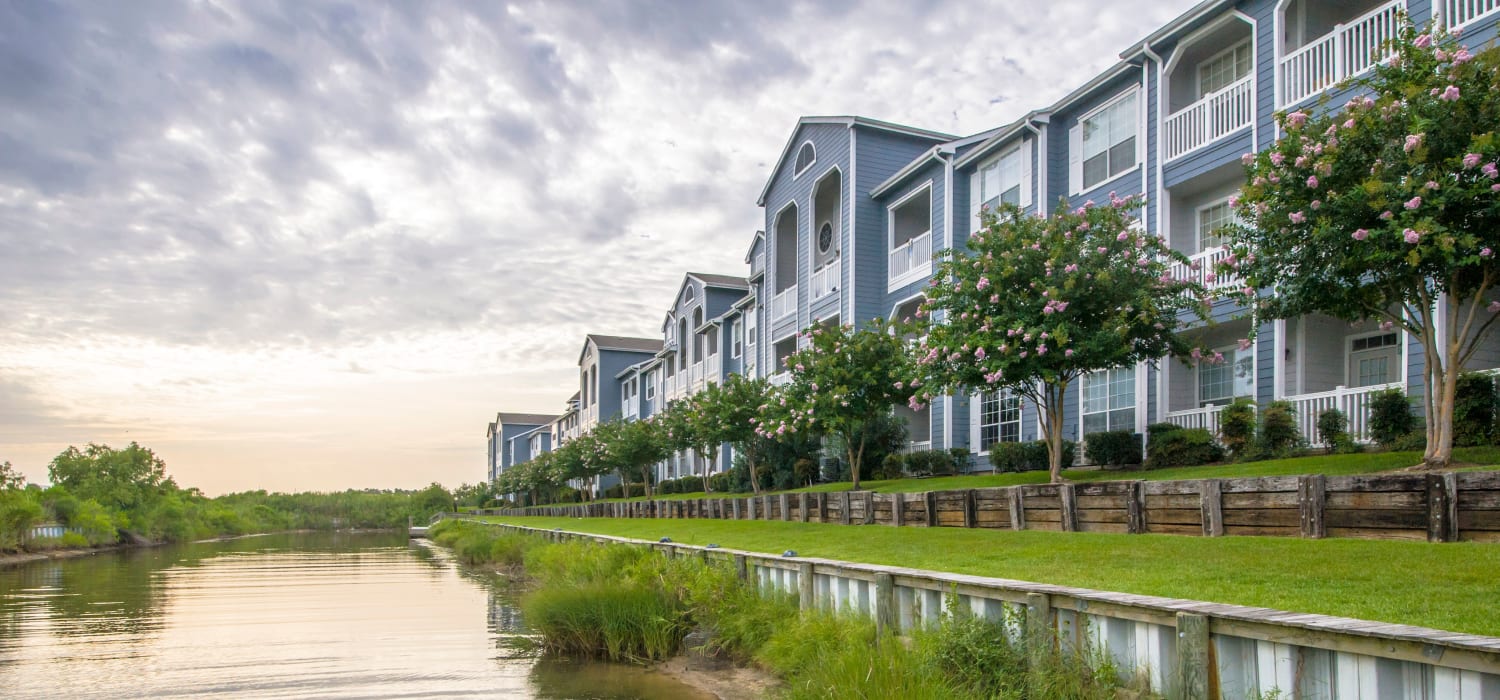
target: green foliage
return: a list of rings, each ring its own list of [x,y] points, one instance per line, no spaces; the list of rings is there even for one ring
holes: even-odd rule
[[[1341,444],[1348,441],[1347,424],[1347,418],[1342,410],[1331,408],[1323,411],[1317,416],[1316,428],[1324,446],[1331,451],[1336,451]]]
[[[15,469],[9,461],[0,462],[0,490],[23,489],[26,484],[25,476]]]
[[[990,445],[989,458],[991,464],[997,472],[1019,472],[1047,470],[1049,465],[1049,448],[1046,441],[1038,440],[1027,442],[998,442]],[[1076,458],[1076,442],[1065,440],[1062,442],[1061,457],[1064,464],[1071,465]]]
[[[18,548],[32,527],[42,521],[44,512],[35,489],[0,489],[0,550]]]
[[[685,629],[680,610],[672,599],[660,591],[641,585],[621,585],[611,582],[591,582],[586,584],[567,586],[549,585],[533,591],[523,598],[522,609],[528,624],[541,636],[544,649],[553,653],[623,662],[663,661],[675,654]]]
[[[1255,405],[1250,399],[1238,399],[1219,411],[1219,439],[1232,458],[1239,460],[1249,459],[1254,453],[1255,449],[1256,424]]]
[[[1264,152],[1244,155],[1248,176],[1237,203],[1238,218],[1246,224],[1228,229],[1231,253],[1217,273],[1239,275],[1244,283],[1236,295],[1258,324],[1320,312],[1345,321],[1379,320],[1383,329],[1403,328],[1419,339],[1427,354],[1423,400],[1431,422],[1425,459],[1433,467],[1447,464],[1454,436],[1448,417],[1454,398],[1447,390],[1447,372],[1460,366],[1489,337],[1500,307],[1490,307],[1491,290],[1500,278],[1500,208],[1495,205],[1500,185],[1500,138],[1500,50],[1492,46],[1472,53],[1442,31],[1421,32],[1407,23],[1392,47],[1395,55],[1348,85],[1357,94],[1345,106],[1277,114],[1281,139]],[[1447,298],[1452,322],[1439,324],[1434,311],[1438,298]]]
[[[1369,408],[1369,428],[1372,439],[1384,449],[1403,449],[1397,444],[1417,427],[1415,417],[1412,413],[1410,400],[1399,387],[1376,392],[1370,397]],[[1423,440],[1425,445],[1425,434]]]
[[[1142,463],[1142,447],[1140,435],[1128,430],[1094,432],[1086,436],[1085,453],[1087,461],[1095,465],[1112,466],[1138,465]]]
[[[1148,468],[1156,468],[1203,465],[1221,461],[1224,457],[1224,452],[1211,432],[1203,428],[1186,429],[1173,425],[1173,430],[1158,430],[1147,444],[1147,456],[1144,466]]]
[[[1257,457],[1278,459],[1296,456],[1302,453],[1305,447],[1305,442],[1297,425],[1295,409],[1289,401],[1272,401],[1261,413],[1259,431],[1257,438]]]
[[[177,490],[177,485],[165,474],[165,462],[149,449],[132,442],[125,449],[116,450],[105,445],[90,443],[82,450],[71,446],[52,460],[49,466],[49,478],[53,484],[64,487],[77,498],[94,500],[107,507],[117,509],[149,508],[166,493]]]
[[[920,400],[929,401],[946,390],[1006,389],[1035,403],[1041,410],[1044,435],[1050,448],[1051,479],[1061,479],[1062,406],[1069,386],[1085,374],[1169,356],[1187,356],[1193,348],[1177,334],[1180,317],[1206,314],[1203,286],[1178,279],[1170,273],[1171,264],[1189,264],[1185,256],[1169,248],[1165,239],[1136,228],[1133,213],[1143,205],[1139,197],[1114,198],[1105,205],[1067,209],[1062,203],[1050,216],[1032,216],[1009,204],[981,214],[981,229],[968,239],[968,251],[950,251],[940,265],[919,315],[925,336],[920,346]]]
[[[958,473],[966,462],[960,462],[951,451],[944,450],[921,450],[903,454],[893,454],[888,457],[888,463],[893,461],[898,471],[891,475],[888,468],[886,478],[898,478],[903,475],[923,477],[930,476],[950,476]]]
[[[853,326],[815,327],[799,336],[807,346],[791,354],[786,361],[792,380],[761,405],[757,434],[769,439],[799,432],[839,437],[857,490],[871,436],[871,426],[889,414],[892,406],[911,400],[914,391],[908,383],[915,372],[906,342],[885,320],[876,320],[863,330],[855,330]]]
[[[1471,446],[1492,444],[1496,438],[1497,395],[1494,376],[1476,373],[1464,373],[1457,378],[1454,401],[1454,444],[1460,446]]]
[[[849,439],[853,446],[864,445],[861,479],[873,478],[878,468],[883,468],[886,458],[892,455],[900,455],[909,440],[907,423],[892,412],[887,412],[872,419],[853,431],[853,436]],[[831,455],[849,455],[852,449],[843,436],[832,435],[829,440],[826,452]],[[847,463],[841,464],[840,473],[834,480],[848,480]]]
[[[606,422],[595,427],[593,432],[604,449],[606,460],[613,464],[622,474],[633,473],[639,476],[647,495],[650,496],[654,465],[668,457],[670,453],[665,437],[663,423],[654,416],[643,420],[631,421],[614,420]]]

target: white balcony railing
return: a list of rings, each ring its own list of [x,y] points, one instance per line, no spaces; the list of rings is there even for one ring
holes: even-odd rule
[[[906,277],[921,270],[923,274],[929,269],[932,258],[932,237],[930,231],[909,240],[891,251],[889,258],[889,278],[893,281]]]
[[[1393,0],[1346,24],[1337,24],[1332,32],[1298,49],[1282,59],[1279,68],[1280,86],[1279,105],[1287,106],[1298,102],[1367,69],[1391,54],[1386,44],[1397,36],[1401,27],[1399,17],[1406,0]]]
[[[722,372],[722,356],[719,352],[709,356],[705,362],[705,373],[706,381],[710,383],[719,383]]]
[[[910,441],[903,446],[901,450],[904,453],[910,453],[931,450],[932,444],[930,440],[924,441]]]
[[[1219,246],[1191,256],[1188,264],[1174,262],[1171,266],[1171,273],[1174,279],[1199,283],[1209,290],[1214,291],[1238,287],[1240,283],[1238,275],[1226,275],[1216,271],[1216,266],[1230,255],[1227,247]]]
[[[1220,424],[1220,413],[1225,406],[1209,406],[1196,409],[1168,412],[1165,416],[1165,421],[1188,429],[1204,429],[1214,436],[1218,435]]]
[[[811,299],[818,299],[831,293],[837,289],[839,281],[840,266],[835,261],[827,264],[813,273],[811,280]]]
[[[1320,445],[1323,441],[1317,430],[1317,419],[1323,411],[1336,408],[1343,412],[1347,420],[1348,433],[1356,442],[1365,443],[1370,442],[1369,425],[1369,404],[1371,395],[1382,390],[1402,387],[1401,381],[1382,385],[1354,388],[1338,387],[1332,391],[1288,396],[1284,399],[1293,404],[1301,433],[1311,445]]]
[[[1191,105],[1169,116],[1165,123],[1166,159],[1172,159],[1192,151],[1251,125],[1255,115],[1255,77],[1251,74],[1236,82],[1204,97]]]
[[[776,386],[782,386],[790,383],[791,379],[790,372],[783,371],[772,375],[767,378],[767,382],[771,385]]]
[[[770,307],[772,320],[779,319],[796,313],[798,287],[794,285],[782,291],[778,292],[772,297]]]
[[[1452,28],[1464,26],[1477,19],[1500,10],[1500,0],[1443,0],[1441,7],[1441,21],[1447,27]]]

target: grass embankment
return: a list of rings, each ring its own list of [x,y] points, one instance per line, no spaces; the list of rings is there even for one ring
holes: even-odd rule
[[[793,522],[525,517],[498,517],[486,519],[527,526],[655,540],[668,535],[676,542],[772,553],[795,550],[799,555],[1090,588],[1341,616],[1500,636],[1500,575],[1500,545],[1473,543],[1442,544],[1346,539],[1313,540],[1249,537],[1198,538],[1175,536],[837,525]]]
[[[1376,452],[1365,453],[1310,456],[1253,462],[1217,464],[1149,470],[1139,469],[1106,470],[1092,469],[1072,469],[1063,471],[1065,479],[1077,482],[1121,480],[1180,480],[1210,478],[1241,478],[1319,474],[1332,476],[1376,473],[1406,468],[1422,462],[1421,452]],[[1046,483],[1048,479],[1046,471],[861,481],[861,489],[881,493],[905,493],[941,490],[998,487]],[[1454,462],[1459,465],[1486,467],[1500,465],[1500,447],[1485,446],[1454,449]],[[765,493],[835,492],[852,489],[852,482],[832,482],[784,491],[769,491]],[[685,500],[709,497],[748,497],[750,493],[695,493],[656,495],[656,500]],[[643,501],[640,496],[627,499],[602,499],[598,502]]]
[[[669,559],[642,548],[598,546],[580,542],[559,544],[463,522],[445,522],[433,529],[434,540],[451,547],[463,560],[511,564],[524,560],[525,574],[538,584],[522,600],[523,615],[550,652],[636,662],[661,661],[678,652],[688,631],[703,629],[710,640],[706,652],[762,667],[786,681],[785,698],[962,698],[983,697],[1112,700],[1123,696],[1120,670],[1093,650],[1066,656],[1056,653],[1055,639],[1009,640],[1001,623],[974,618],[964,607],[954,606],[940,625],[914,633],[909,644],[879,634],[866,615],[801,612],[793,596],[761,593],[753,583],[740,580],[726,563],[708,564],[696,558]],[[1156,697],[1145,693],[1129,697]]]

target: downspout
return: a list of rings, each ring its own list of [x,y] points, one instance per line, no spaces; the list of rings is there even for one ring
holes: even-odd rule
[[[1146,40],[1142,45],[1142,53],[1155,64],[1157,97],[1156,104],[1156,118],[1147,127],[1156,133],[1155,166],[1155,192],[1154,204],[1157,212],[1154,222],[1160,229],[1161,209],[1164,203],[1162,144],[1159,126],[1161,122],[1163,96],[1162,79],[1163,61]],[[1157,422],[1165,420],[1167,404],[1166,367],[1159,365],[1156,370],[1157,403],[1155,417]],[[1149,187],[1143,182],[1143,195],[1149,197]],[[1143,62],[1143,78],[1147,76],[1145,64]],[[1151,232],[1151,221],[1147,221],[1147,230]],[[1164,235],[1163,231],[1157,230],[1156,234],[1160,237]]]
[[[1037,181],[1036,185],[1033,189],[1033,205],[1038,215],[1044,218],[1048,215],[1048,207],[1044,206],[1047,173],[1046,132],[1036,126],[1033,115],[1028,115],[1022,123],[1023,127],[1031,131],[1035,136],[1036,147],[1037,167],[1031,170]]]
[[[953,188],[954,178],[953,157],[957,152],[950,147],[940,147],[935,155],[944,163],[944,221],[946,244],[949,251],[954,249],[955,235],[954,229]],[[948,392],[943,396],[943,448],[949,449],[953,448],[953,425],[954,421],[952,392]]]

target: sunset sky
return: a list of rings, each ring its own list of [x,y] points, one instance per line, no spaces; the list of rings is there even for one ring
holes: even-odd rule
[[[1051,102],[1117,60],[1118,52],[1194,4],[1190,1],[933,3],[621,1],[581,2],[105,2],[56,4],[0,1],[0,457],[42,482],[50,459],[70,444],[140,442],[160,453],[179,482],[215,494],[245,489],[314,490],[469,483],[484,477],[484,428],[496,411],[557,412],[576,386],[575,363],[585,332],[654,336],[684,270],[744,274],[743,252],[764,219],[755,199],[798,116],[857,114],[961,135],[992,128]]]

